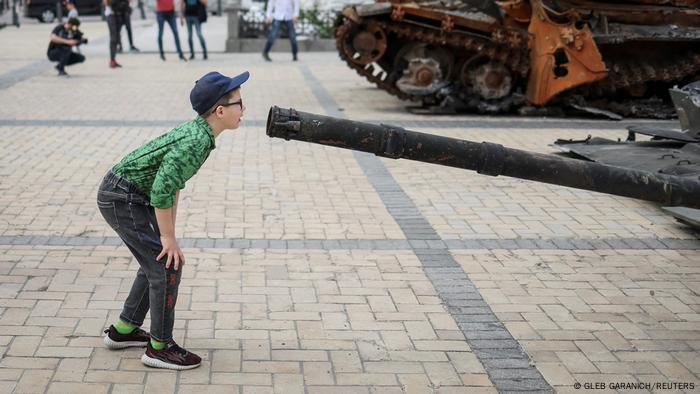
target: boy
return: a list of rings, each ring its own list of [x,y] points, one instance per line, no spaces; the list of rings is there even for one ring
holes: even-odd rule
[[[239,87],[250,77],[247,71],[231,79],[217,72],[210,72],[197,81],[190,94],[190,101],[198,116],[193,120],[184,123],[125,156],[104,178],[99,188],[97,202],[100,212],[134,255],[140,266],[119,318],[106,332],[104,342],[109,349],[119,349],[132,346],[147,346],[141,361],[148,366],[179,370],[195,368],[202,362],[200,357],[178,346],[173,340],[174,310],[184,257],[175,237],[175,223],[179,193],[187,180],[195,174],[215,147],[215,138],[225,130],[238,128],[244,108]],[[149,309],[151,318],[150,334],[140,328]]]

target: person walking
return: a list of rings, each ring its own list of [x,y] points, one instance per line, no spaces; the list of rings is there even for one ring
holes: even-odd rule
[[[189,59],[194,59],[195,55],[194,50],[192,34],[193,26],[196,31],[202,49],[204,61],[208,58],[205,39],[202,34],[201,28],[201,24],[205,22],[207,18],[207,0],[181,0],[181,15],[183,15],[187,24],[188,40],[190,55]],[[181,16],[181,25],[185,24],[184,23]]]
[[[262,56],[267,61],[271,61],[269,52],[275,41],[279,33],[281,25],[285,26],[287,30],[291,44],[291,48],[294,62],[298,60],[297,55],[298,50],[294,25],[299,20],[300,6],[300,0],[269,0],[267,5],[266,16],[266,22],[271,26],[263,52]]]
[[[174,0],[156,0],[156,17],[158,24],[158,45],[161,59],[164,61],[166,60],[164,53],[162,40],[163,36],[163,30],[165,22],[167,22],[173,34],[177,51],[180,59],[186,61],[181,48],[177,27],[175,12]],[[180,12],[180,19],[182,16]]]

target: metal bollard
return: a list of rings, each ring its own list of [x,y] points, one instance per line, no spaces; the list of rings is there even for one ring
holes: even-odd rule
[[[63,15],[62,5],[62,1],[61,0],[57,0],[56,5],[56,16],[58,20],[58,23],[62,23]]]

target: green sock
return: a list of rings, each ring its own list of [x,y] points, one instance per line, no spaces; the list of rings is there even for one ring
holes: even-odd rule
[[[165,348],[167,344],[167,342],[162,342],[152,339],[150,340],[151,346],[152,348],[156,350],[161,350]]]
[[[119,334],[129,334],[133,332],[135,330],[136,326],[123,321],[120,319],[118,319],[114,326],[116,330]]]

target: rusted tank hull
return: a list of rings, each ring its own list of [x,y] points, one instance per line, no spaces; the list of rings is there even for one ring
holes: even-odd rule
[[[505,112],[527,105],[544,105],[563,102],[574,96],[590,99],[611,99],[642,98],[665,93],[668,88],[700,78],[700,10],[695,0],[646,0],[622,2],[569,0],[525,0],[436,2],[427,0],[414,2],[383,2],[346,8],[337,21],[336,38],[339,55],[352,68],[382,89],[400,98],[434,106],[464,108],[481,112]]]

